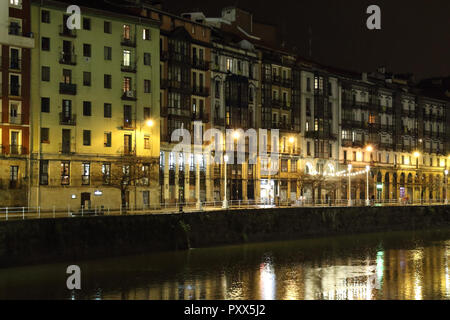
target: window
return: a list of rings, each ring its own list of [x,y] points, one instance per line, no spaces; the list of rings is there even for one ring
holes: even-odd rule
[[[109,103],[104,103],[104,118],[111,118],[112,116],[112,105]]]
[[[143,111],[144,115],[144,119],[149,119],[151,115],[150,112],[150,108],[148,107],[144,107]]]
[[[86,86],[91,86],[91,72],[83,72],[83,85]]]
[[[88,18],[83,18],[83,29],[86,30],[91,30],[91,20]]]
[[[150,149],[150,138],[148,137],[144,137],[144,149]]]
[[[310,78],[306,78],[307,84],[307,89],[306,89],[309,93],[311,90],[311,79]]]
[[[131,62],[131,51],[127,50],[123,50],[123,66],[128,66],[126,67],[130,66]]]
[[[46,37],[42,37],[41,44],[42,50],[45,51],[50,51],[50,38]]]
[[[90,163],[83,163],[82,166],[82,185],[89,185],[90,183]]]
[[[69,69],[63,69],[63,80],[62,82],[66,84],[70,84],[72,79],[72,71]]]
[[[70,162],[68,161],[62,161],[61,164],[61,185],[69,185],[70,183]]]
[[[44,23],[50,23],[50,12],[46,10],[42,10],[41,15],[41,22]]]
[[[347,152],[345,149],[343,153],[344,157],[344,161],[347,161]]]
[[[86,146],[90,146],[91,144],[91,131],[89,130],[83,130],[83,145]]]
[[[143,40],[150,40],[151,36],[150,38],[150,29],[144,28],[143,31]]]
[[[10,188],[13,189],[18,187],[18,173],[19,167],[17,166],[10,166]]]
[[[20,7],[22,3],[22,0],[9,0],[10,5]]]
[[[49,113],[50,111],[50,98],[46,97],[42,97],[41,100],[41,112]]]
[[[129,77],[124,77],[123,82],[123,92],[127,92],[131,91],[131,83],[132,79]]]
[[[233,60],[229,58],[227,58],[226,63],[226,69],[228,72],[232,72]]]
[[[108,184],[110,183],[111,169],[111,164],[109,163],[106,163],[102,164],[102,170],[103,182],[104,184]]]
[[[307,145],[307,156],[310,156],[311,154],[310,142],[308,140]]]
[[[112,60],[112,48],[110,47],[105,46],[104,49],[104,60]]]
[[[42,66],[41,76],[41,80],[46,82],[50,81],[50,67],[46,66]]]
[[[150,93],[151,91],[151,84],[150,80],[144,80],[144,93]]]
[[[111,132],[105,132],[104,135],[104,147],[111,147],[111,138],[112,140]]]
[[[288,172],[288,160],[286,159],[282,159],[281,162],[281,171],[284,172]]]
[[[86,57],[91,57],[91,45],[89,44],[83,44],[83,56]]]
[[[107,21],[104,21],[104,33],[106,33],[111,34],[112,32],[111,22]]]
[[[130,25],[123,25],[123,39],[126,40],[130,40],[131,38],[131,30]]]
[[[151,54],[149,53],[144,53],[144,65],[149,65],[150,67],[151,63]]]
[[[90,101],[84,101],[83,104],[83,116],[91,116],[92,114],[91,115],[92,110],[92,106]]]
[[[40,160],[39,171],[39,181],[40,185],[48,185],[48,173],[49,161],[47,160]]]
[[[111,75],[105,74],[104,77],[104,88],[111,89]]]
[[[49,128],[41,128],[41,143],[50,143],[49,138]]]

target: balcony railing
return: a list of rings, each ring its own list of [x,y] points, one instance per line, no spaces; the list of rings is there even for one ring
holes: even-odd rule
[[[210,62],[202,59],[198,59],[194,58],[192,62],[192,67],[196,69],[205,70],[209,70],[210,64]]]
[[[77,35],[77,30],[75,29],[70,29],[65,25],[60,25],[59,28],[59,35],[62,36],[75,38]]]
[[[162,79],[161,78],[161,83],[160,85],[161,89],[170,89],[174,91],[182,93],[191,94],[192,92],[192,88],[190,84],[191,83],[176,80]]]
[[[133,100],[133,101],[137,100],[136,90],[127,90],[122,92],[122,100]]]
[[[205,87],[200,87],[194,86],[192,89],[192,93],[193,95],[204,96],[209,96],[209,88]]]
[[[124,46],[132,47],[136,47],[136,40],[130,37],[131,38],[127,38],[123,36],[122,35],[121,41],[121,45]]]
[[[205,122],[209,122],[209,114],[203,113],[205,112],[202,112],[198,113],[193,113],[192,116],[192,120],[195,121],[201,121],[207,123]]]
[[[10,35],[24,37],[29,38],[33,38],[33,33],[31,32],[23,32],[23,31],[20,25],[12,24],[11,23],[8,27],[8,34]]]
[[[74,143],[66,142],[62,142],[64,143],[59,143],[59,152],[62,154],[70,154],[75,153],[76,148],[76,144]]]
[[[21,70],[22,68],[22,63],[21,59],[10,59],[9,68],[12,70]]]
[[[133,119],[129,118],[124,118],[123,124],[123,128],[126,129],[134,129],[135,127],[135,121]]]
[[[136,63],[134,62],[130,62],[124,63],[124,61],[122,61],[121,67],[121,71],[126,72],[130,72],[135,73],[136,71]]]
[[[60,83],[59,90],[60,94],[64,94],[75,95],[77,94],[77,86],[76,84],[68,83]]]
[[[75,54],[67,53],[61,53],[60,56],[59,63],[62,64],[71,65],[75,65],[77,64],[76,59],[77,56]]]
[[[17,84],[14,84],[9,86],[9,95],[12,96],[21,96],[21,86]]]
[[[169,58],[169,52],[164,50],[160,50],[160,60],[163,61],[167,61]]]
[[[21,145],[17,145],[11,144],[9,147],[9,153],[12,155],[22,155],[24,151],[23,147]]]
[[[60,113],[60,125],[76,125],[76,114],[70,114]]]
[[[13,116],[13,115],[10,114],[9,117],[9,123],[12,124],[22,124],[23,120],[22,122],[22,116],[21,114],[17,114]]]

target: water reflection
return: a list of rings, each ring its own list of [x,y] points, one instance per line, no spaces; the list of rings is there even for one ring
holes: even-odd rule
[[[342,300],[409,299],[450,299],[449,255],[450,251],[450,229],[432,232],[379,234],[327,239],[312,239],[289,242],[278,242],[192,250],[184,252],[172,252],[92,261],[78,262],[82,270],[82,291],[68,291],[65,287],[66,276],[65,271],[67,264],[57,264],[9,269],[0,269],[0,298],[51,299],[142,299],[146,300],[175,299],[187,300],[196,299],[256,299],[313,300],[317,299]]]

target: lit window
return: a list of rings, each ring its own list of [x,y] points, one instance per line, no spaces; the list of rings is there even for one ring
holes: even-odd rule
[[[123,53],[123,65],[126,66],[130,66],[131,60],[131,51],[127,50],[124,50]]]

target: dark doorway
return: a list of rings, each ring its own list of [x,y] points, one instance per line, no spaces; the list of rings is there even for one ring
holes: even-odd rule
[[[89,193],[81,193],[81,206],[85,209],[90,209],[91,207],[91,194]]]

